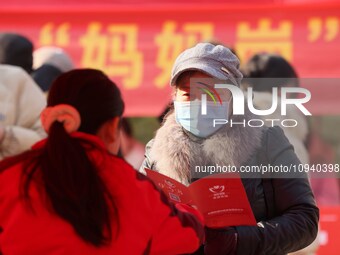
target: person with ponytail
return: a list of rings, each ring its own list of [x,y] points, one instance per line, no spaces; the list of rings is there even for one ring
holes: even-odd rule
[[[0,162],[0,254],[9,255],[32,254],[74,255],[99,254],[181,254],[194,252],[200,245],[204,237],[204,225],[202,217],[195,209],[182,204],[172,205],[150,180],[136,171],[122,159],[116,156],[119,148],[119,129],[124,106],[119,89],[107,76],[100,71],[92,69],[77,69],[63,74],[54,81],[49,94],[47,107],[41,113],[41,121],[45,130],[48,134],[48,138],[39,142],[28,151]]]

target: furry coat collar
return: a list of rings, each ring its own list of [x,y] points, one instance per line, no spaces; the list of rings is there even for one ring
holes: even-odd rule
[[[189,184],[193,178],[202,178],[202,173],[199,177],[195,171],[195,166],[227,166],[229,165],[238,167],[248,161],[261,144],[262,128],[257,128],[235,124],[232,128],[226,125],[220,129],[213,135],[205,139],[198,138],[187,132],[176,122],[174,112],[170,112],[164,121],[162,126],[157,132],[150,151],[150,157],[154,163],[154,168],[161,173],[181,182],[184,184]],[[246,121],[252,117],[249,112],[244,116],[233,116],[232,119],[239,122],[245,119]]]

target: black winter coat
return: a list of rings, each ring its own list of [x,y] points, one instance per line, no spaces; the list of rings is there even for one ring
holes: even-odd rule
[[[309,181],[305,173],[297,173],[294,175],[282,175],[281,178],[272,178],[273,176],[266,175],[266,176],[260,174],[254,178],[249,178],[249,176],[243,176],[242,181],[255,217],[259,226],[236,226],[237,238],[237,255],[281,255],[301,249],[309,245],[316,238],[318,230],[319,211],[316,205]],[[254,154],[244,165],[255,166],[255,165],[288,166],[298,166],[300,162],[295,153],[293,147],[285,136],[281,128],[277,127],[273,127],[264,129],[262,137],[262,146]],[[149,160],[145,160],[143,167],[151,168],[155,165]],[[146,153],[146,158],[149,159],[148,155],[148,147]],[[222,241],[219,245],[225,245]],[[195,254],[204,254],[199,252]]]

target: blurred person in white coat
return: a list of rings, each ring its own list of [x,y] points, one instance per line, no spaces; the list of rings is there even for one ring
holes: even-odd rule
[[[40,114],[46,105],[46,99],[43,93],[37,85],[27,73],[22,68],[8,65],[0,65],[0,160],[6,157],[13,156],[29,149],[32,145],[46,136],[40,122]]]

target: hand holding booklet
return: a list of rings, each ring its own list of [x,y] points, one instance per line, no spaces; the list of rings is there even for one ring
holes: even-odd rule
[[[162,190],[173,203],[183,203],[191,205],[199,210],[204,217],[206,226],[213,228],[246,225],[256,225],[256,221],[251,208],[241,180],[239,176],[231,173],[225,173],[212,175],[200,179],[194,182],[188,187],[173,179],[172,179],[153,170],[145,169],[148,177]]]

